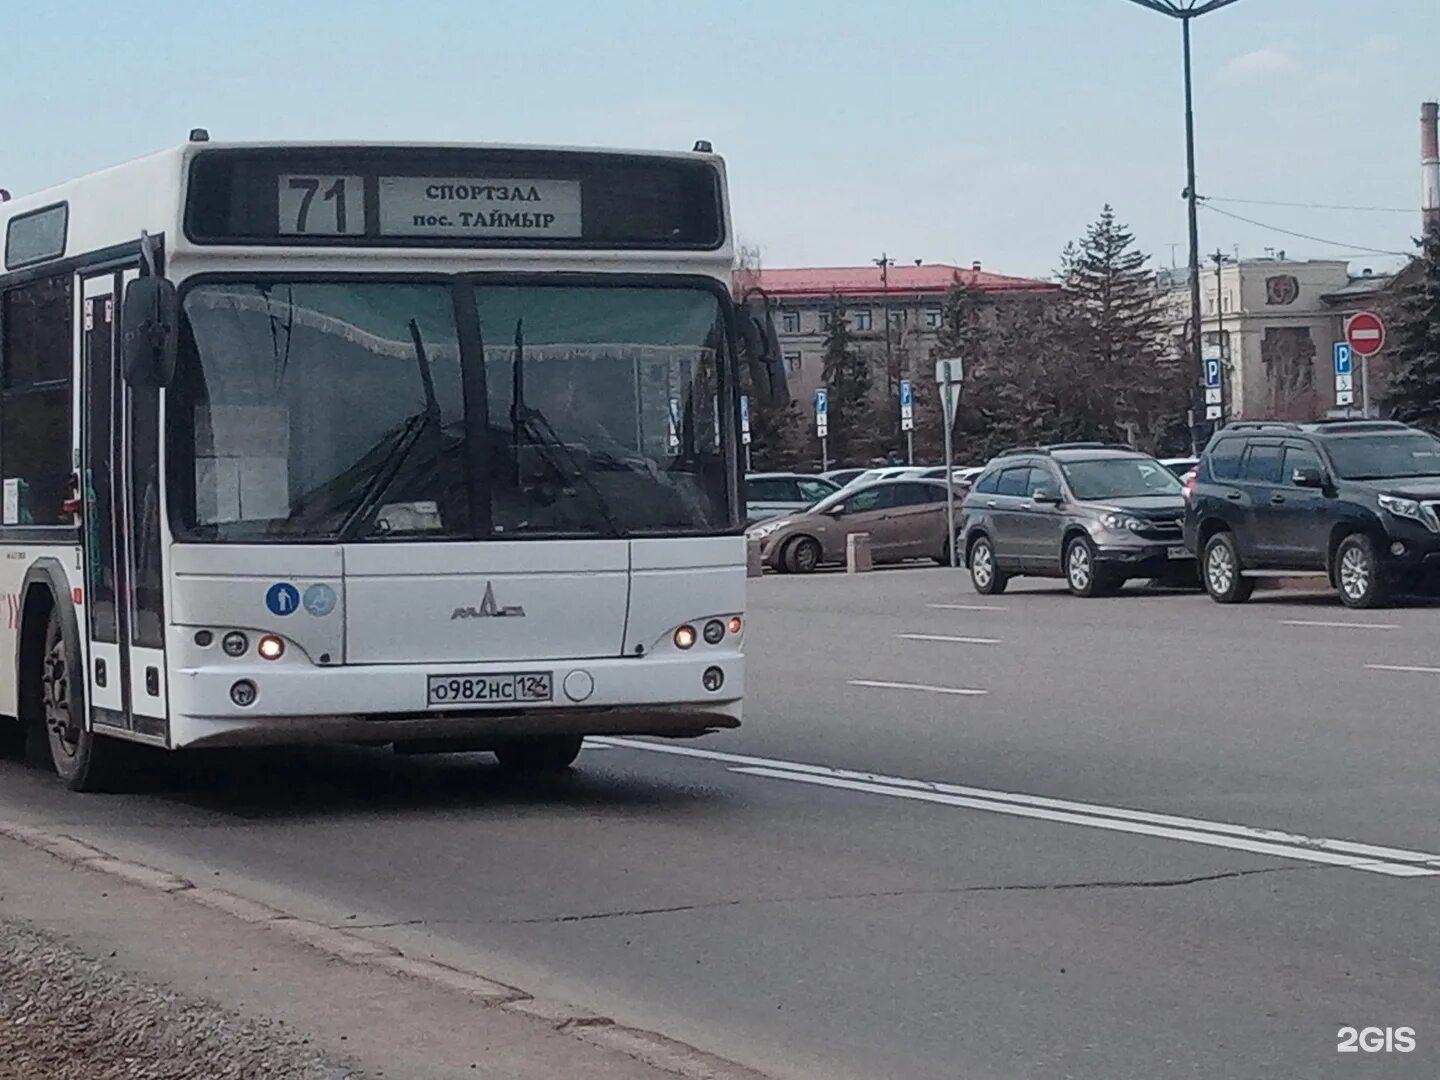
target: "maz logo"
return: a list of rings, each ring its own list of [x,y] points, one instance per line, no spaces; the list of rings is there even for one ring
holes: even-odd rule
[[[458,607],[453,610],[450,620],[490,617],[525,617],[525,609],[519,605],[509,605],[501,607],[497,604],[492,583],[488,582],[481,604],[478,608],[472,606]]]

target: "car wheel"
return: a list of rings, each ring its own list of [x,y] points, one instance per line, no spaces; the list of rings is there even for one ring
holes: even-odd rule
[[[496,746],[493,752],[502,767],[515,772],[532,773],[559,772],[569,768],[574,762],[582,748],[583,736],[553,735],[513,739]]]
[[[1254,589],[1254,579],[1243,577],[1239,558],[1232,534],[1220,531],[1209,539],[1204,549],[1202,564],[1202,577],[1205,588],[1214,601],[1224,604],[1241,603],[1249,599]]]
[[[784,563],[788,571],[794,573],[810,573],[817,569],[821,560],[821,549],[818,541],[811,537],[800,537],[790,542],[784,552]]]
[[[1341,601],[1347,607],[1359,609],[1380,607],[1389,601],[1389,590],[1373,543],[1368,536],[1356,533],[1343,538],[1336,552],[1334,576]]]
[[[993,546],[987,537],[982,536],[976,539],[971,547],[968,561],[971,580],[976,592],[983,595],[995,595],[1003,592],[1008,584],[1008,576],[999,569],[995,561]]]
[[[1110,595],[1118,589],[1120,582],[1108,575],[1099,567],[1094,547],[1088,538],[1081,536],[1073,539],[1065,550],[1065,575],[1067,584],[1073,595],[1087,598]]]
[[[941,566],[950,566],[952,547],[948,545],[942,549],[941,554],[934,557],[934,561]],[[958,531],[951,542],[953,545],[953,550],[958,551],[963,545],[963,535]]]
[[[114,790],[127,764],[127,745],[85,729],[84,698],[80,683],[81,670],[71,664],[72,651],[58,611],[52,610],[47,624],[41,674],[41,719],[52,765],[62,781],[73,791],[88,792]]]

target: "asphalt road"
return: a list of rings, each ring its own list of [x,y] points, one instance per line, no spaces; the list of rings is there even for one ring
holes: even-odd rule
[[[1173,1077],[1421,1077],[1440,1073],[1440,754],[1437,750],[1440,609],[1418,605],[1372,613],[1345,612],[1331,597],[1263,593],[1245,607],[1219,608],[1202,595],[1130,593],[1082,602],[1045,583],[1018,583],[1004,597],[975,597],[961,572],[906,568],[862,576],[768,577],[752,585],[747,716],[741,731],[681,745],[616,739],[587,750],[573,775],[536,785],[505,779],[484,756],[398,759],[382,752],[342,750],[205,759],[135,795],[79,798],[13,763],[0,764],[0,813],[28,821],[65,824],[74,834],[193,876],[201,866],[234,888],[351,906],[356,927],[493,956],[518,984],[569,998],[785,1077],[1163,1080]],[[1415,1051],[1337,1053],[1341,1027],[1413,1027]]]

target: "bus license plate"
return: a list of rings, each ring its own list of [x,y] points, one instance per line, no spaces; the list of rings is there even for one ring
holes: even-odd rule
[[[1183,546],[1172,546],[1167,549],[1167,554],[1169,559],[1185,559],[1191,557],[1188,549]]]
[[[428,706],[435,707],[486,705],[506,705],[524,703],[549,702],[553,700],[553,672],[531,672],[478,675],[428,675]]]

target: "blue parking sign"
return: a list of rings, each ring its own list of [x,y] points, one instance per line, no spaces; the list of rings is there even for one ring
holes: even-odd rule
[[[1212,388],[1221,386],[1221,360],[1215,357],[1205,359],[1205,387]]]
[[[1352,351],[1351,346],[1346,342],[1335,342],[1334,347],[1334,374],[1339,375],[1351,375],[1353,370]]]

